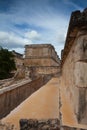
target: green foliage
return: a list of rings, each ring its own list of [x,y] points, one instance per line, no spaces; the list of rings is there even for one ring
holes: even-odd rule
[[[6,49],[2,49],[4,48],[0,47],[0,79],[4,79],[9,77],[12,70],[15,70],[16,68],[14,60],[14,54],[13,56],[12,52],[11,52]]]

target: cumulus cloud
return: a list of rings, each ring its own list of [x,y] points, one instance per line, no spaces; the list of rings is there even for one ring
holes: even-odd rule
[[[32,41],[28,39],[20,37],[21,36],[18,36],[12,32],[8,32],[0,31],[0,46],[10,48],[16,48],[21,47],[19,48],[24,47],[24,45],[29,43],[32,44]]]
[[[40,38],[40,34],[36,31],[34,30],[30,30],[32,31],[29,31],[25,33],[25,37],[32,40],[39,40]]]

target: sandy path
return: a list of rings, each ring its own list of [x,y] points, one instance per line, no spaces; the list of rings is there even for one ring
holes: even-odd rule
[[[15,109],[6,117],[1,121],[6,122],[10,122],[10,123],[15,125],[18,129],[19,127],[19,120],[23,118],[29,118],[27,119],[31,118],[42,119],[57,118],[59,117],[59,100],[58,102],[59,96],[58,98],[59,93],[58,80],[57,78],[54,78],[51,80],[45,85],[33,94],[22,103]]]

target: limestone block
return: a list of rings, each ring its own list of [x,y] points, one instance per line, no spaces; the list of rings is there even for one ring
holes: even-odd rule
[[[83,62],[76,62],[75,67],[74,73],[75,77],[75,83],[77,87],[87,87],[87,63]]]

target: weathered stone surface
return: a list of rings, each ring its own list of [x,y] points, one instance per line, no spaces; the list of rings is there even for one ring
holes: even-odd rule
[[[12,52],[14,56],[15,61],[17,69],[21,68],[23,66],[24,62],[23,55],[19,53],[18,53],[13,50]]]
[[[75,78],[75,83],[77,87],[80,87],[84,88],[82,87],[87,88],[87,63],[85,62],[79,61],[75,63],[75,69],[74,67],[75,73],[74,72]]]
[[[20,122],[20,130],[87,130],[86,128],[80,128],[79,126],[75,127],[76,126],[69,127],[71,126],[62,126],[60,125],[60,121],[57,119],[50,119],[46,120],[48,119],[44,120],[31,119],[27,120],[29,119],[21,119]]]
[[[30,129],[35,130],[59,130],[60,129],[59,126],[60,124],[58,119],[54,119],[42,120],[31,119],[27,120],[25,119],[21,119],[20,122],[20,130],[32,130]]]
[[[0,130],[16,130],[18,129],[14,127],[16,126],[9,124],[10,123],[5,124],[0,121]]]
[[[87,124],[87,89],[83,88],[84,89],[79,88],[79,111],[78,118],[79,122],[84,123],[82,124]]]
[[[87,129],[83,128],[84,129],[80,128],[76,127],[78,128],[74,127],[66,126],[62,126],[62,130],[87,130]]]

